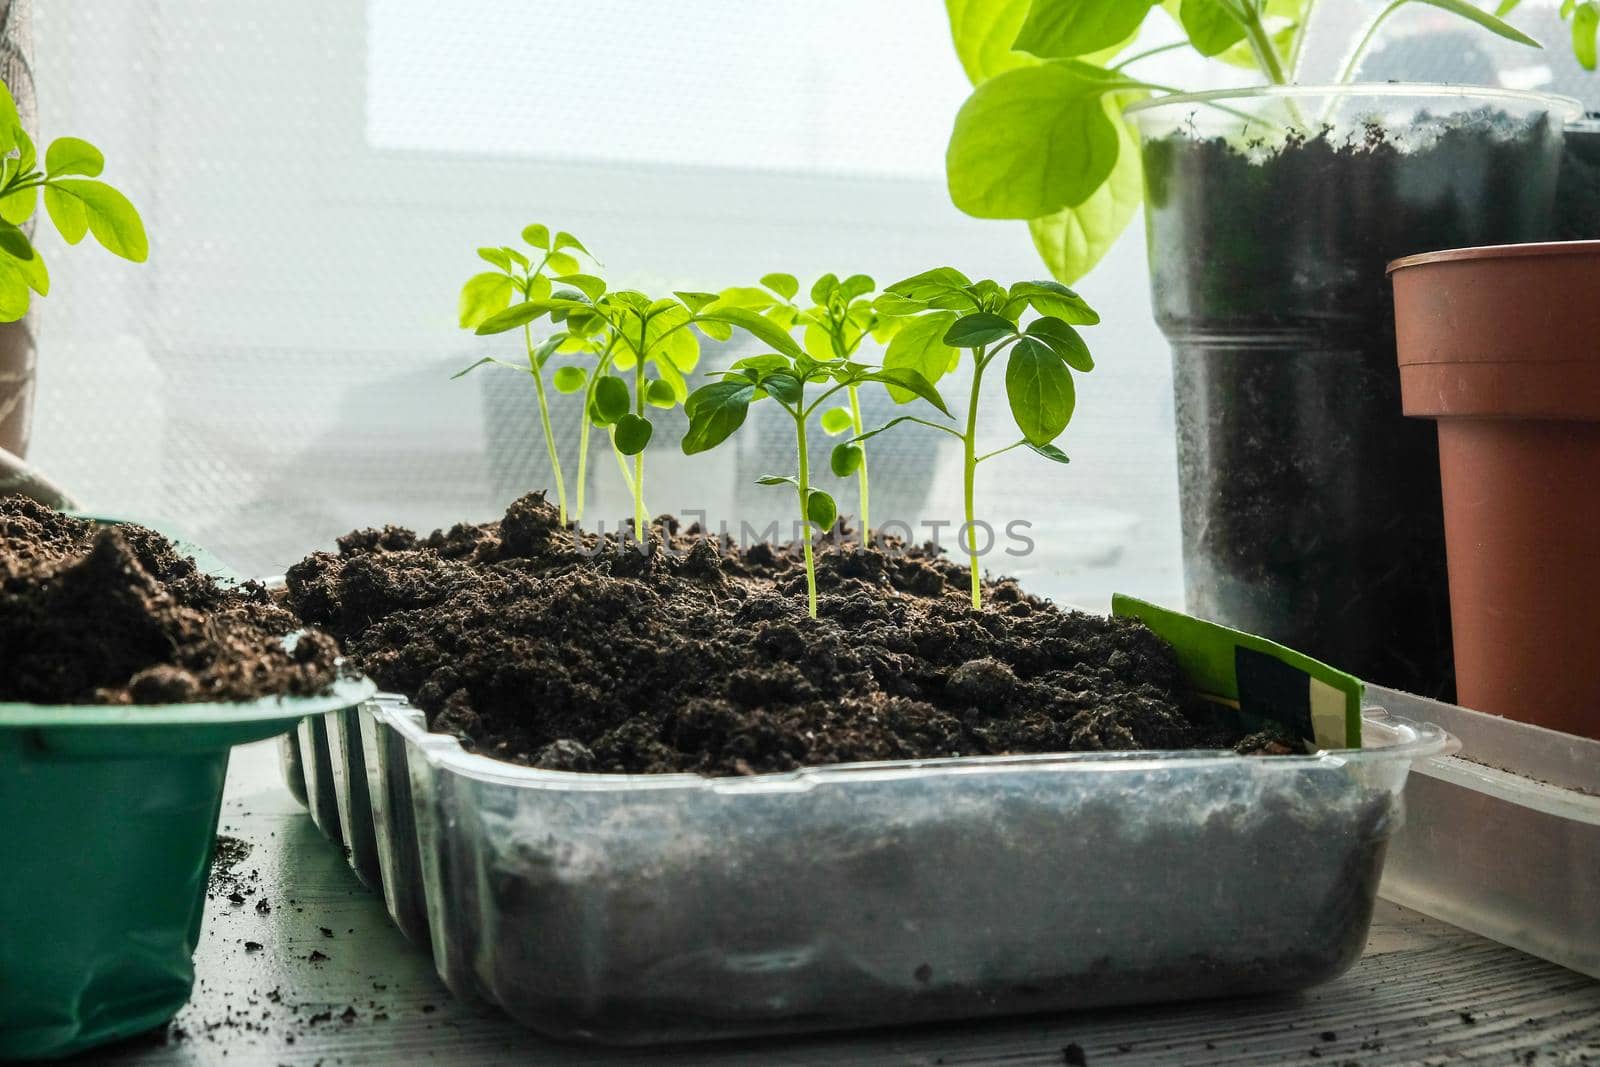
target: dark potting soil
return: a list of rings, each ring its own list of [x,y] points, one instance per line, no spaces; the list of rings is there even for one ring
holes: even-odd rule
[[[1549,240],[1587,240],[1600,239],[1600,116],[1590,112],[1580,123],[1569,124],[1565,132],[1562,165],[1557,190],[1553,224],[1547,236]]]
[[[578,542],[539,493],[513,502],[503,520],[420,536],[394,526],[341,537],[337,553],[317,553],[287,573],[287,602],[302,619],[336,635],[353,661],[384,689],[404,693],[425,711],[431,730],[457,735],[469,749],[512,762],[552,769],[621,773],[752,774],[841,762],[1072,750],[1226,748],[1241,741],[1240,731],[1190,695],[1171,648],[1140,622],[1063,611],[1003,580],[986,585],[986,610],[973,612],[966,597],[968,572],[928,547],[861,548],[853,543],[824,546],[817,561],[820,618],[806,617],[804,572],[796,555],[760,543],[743,551],[662,519],[647,553],[587,534]],[[1251,746],[1269,750],[1274,739],[1256,737]]]
[[[250,584],[231,588],[203,573],[164,536],[137,525],[110,526],[69,517],[20,496],[0,497],[0,670],[0,701],[64,704],[139,704],[245,700],[272,694],[310,695],[324,690],[336,677],[337,646],[326,634],[304,633],[291,653],[284,648],[282,637],[301,627],[294,615],[273,602],[263,587]]]
[[[1436,428],[1402,414],[1387,261],[1403,255],[1444,248],[1542,239],[1549,225],[1560,134],[1545,120],[1521,124],[1494,110],[1455,119],[1426,143],[1402,147],[1379,125],[1348,139],[1328,132],[1271,149],[1177,134],[1144,146],[1153,292],[1158,320],[1172,345],[1186,581],[1190,611],[1279,641],[1372,681],[1447,700],[1454,691]]]

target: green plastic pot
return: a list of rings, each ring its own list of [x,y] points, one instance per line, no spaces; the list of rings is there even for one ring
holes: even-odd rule
[[[62,1057],[165,1024],[188,1000],[194,979],[192,955],[198,941],[230,747],[283,733],[303,717],[355,706],[374,692],[370,681],[341,680],[330,695],[312,698],[266,698],[248,703],[139,706],[0,704],[0,933],[0,1060]],[[209,556],[192,552],[209,573],[232,577]]]

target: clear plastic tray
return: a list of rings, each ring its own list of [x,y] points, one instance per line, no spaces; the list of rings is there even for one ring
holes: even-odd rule
[[[1371,691],[1391,708],[1439,722],[1462,740],[1461,756],[1442,755],[1420,762],[1405,791],[1409,824],[1394,840],[1380,893],[1390,900],[1600,979],[1600,791],[1600,742],[1392,691]]]
[[[314,818],[361,854],[356,820],[330,827],[350,802],[315,795],[365,779],[382,890],[397,925],[432,952],[439,973],[455,994],[488,999],[528,1026],[552,1036],[634,1044],[950,1019],[1303,988],[1336,977],[1361,955],[1388,840],[1402,820],[1401,794],[1412,761],[1447,750],[1447,734],[1372,710],[1364,720],[1364,749],[1265,759],[1201,752],[1099,753],[850,765],[746,778],[590,775],[527,769],[466,752],[453,738],[427,732],[422,714],[398,697],[379,697],[359,708],[360,770],[348,744],[322,775],[322,752],[301,752]],[[333,715],[302,731],[298,743],[324,747],[340,728]]]

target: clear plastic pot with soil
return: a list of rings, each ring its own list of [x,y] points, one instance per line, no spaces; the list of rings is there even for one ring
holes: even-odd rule
[[[342,676],[328,636],[297,632],[300,624],[256,587],[234,585],[216,560],[145,527],[74,518],[16,496],[0,498],[0,822],[5,828],[0,895],[0,1060],[66,1056],[165,1024],[189,998],[230,747],[282,733],[299,719],[357,705],[373,692],[370,683]]]
[[[352,658],[393,696],[307,723],[290,746],[318,823],[382,891],[398,926],[427,949],[454,992],[490,1000],[536,1030],[563,1037],[634,1043],[840,1028],[1301,988],[1335,977],[1359,956],[1409,763],[1448,746],[1440,731],[1361,711],[1359,682],[1267,642],[1129,601],[1111,618],[1062,610],[1004,581],[986,583],[987,607],[972,611],[965,569],[916,546],[824,546],[818,554],[819,618],[809,618],[799,554],[658,529],[647,554],[562,528],[551,505],[533,495],[514,503],[503,520],[420,536],[395,527],[355,532],[288,571],[284,602],[337,635]]]
[[[1567,241],[1600,239],[1600,114],[1590,113],[1566,126],[1564,137],[1564,151],[1552,225],[1545,239],[1556,241]]]
[[[1130,108],[1142,136],[1152,288],[1158,322],[1172,344],[1186,588],[1189,611],[1292,646],[1364,678],[1428,696],[1450,697],[1454,680],[1436,435],[1402,415],[1392,310],[1383,267],[1395,257],[1438,248],[1518,242],[1547,232],[1562,152],[1562,126],[1578,109],[1567,99],[1520,92],[1390,84],[1341,88],[1269,88],[1162,98]]]

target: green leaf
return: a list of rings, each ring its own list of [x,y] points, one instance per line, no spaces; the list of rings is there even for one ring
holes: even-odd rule
[[[821,490],[811,489],[806,498],[806,514],[808,519],[824,531],[830,530],[837,518],[837,506],[832,496]]]
[[[793,476],[767,475],[763,475],[756,480],[756,484],[767,486],[781,485],[785,484],[798,487],[798,480]]]
[[[575,393],[583,389],[587,383],[587,373],[583,368],[572,366],[563,366],[554,371],[552,382],[557,391],[566,394]]]
[[[799,285],[797,278],[793,274],[783,273],[770,273],[760,277],[760,284],[764,286],[784,299],[792,301],[798,293]]]
[[[88,221],[87,212],[81,200],[46,185],[43,196],[46,208],[54,226],[68,244],[77,245],[88,232]]]
[[[1075,325],[1096,325],[1101,321],[1100,317],[1078,293],[1063,284],[1049,280],[1017,282],[1009,289],[1008,298],[1013,301],[1024,300],[1040,314],[1054,317]]]
[[[1064,430],[1071,418],[1075,404],[1075,394],[1071,375],[1065,363],[1039,340],[1025,337],[1011,352],[1006,369],[1006,389],[1013,416],[1024,437],[1029,443],[1041,445],[1050,443]]]
[[[823,275],[815,281],[810,291],[812,302],[819,305],[826,305],[833,294],[837,291],[839,284],[837,276],[831,272]]]
[[[864,442],[885,432],[902,423],[911,422],[923,424],[923,420],[919,419],[915,416],[907,415],[897,417],[880,426],[857,435],[847,443],[857,443]],[[958,435],[953,428],[950,433]]]
[[[647,388],[646,397],[646,402],[652,406],[660,408],[673,408],[681,399],[678,388],[671,382],[657,379],[650,382]]]
[[[831,408],[822,414],[820,421],[821,428],[830,436],[835,436],[854,428],[854,418],[849,408]]]
[[[1093,370],[1094,362],[1088,346],[1081,336],[1071,325],[1056,317],[1042,317],[1030,323],[1026,332],[1027,336],[1041,342],[1072,368],[1085,373]]]
[[[955,312],[935,312],[913,319],[890,340],[883,359],[884,369],[908,369],[916,372],[933,384],[956,366],[960,352],[943,341],[945,333],[956,318]],[[916,394],[890,385],[889,392],[896,403],[908,403]]]
[[[13,97],[4,83],[0,81],[0,155],[4,155],[18,147],[17,133],[21,130],[21,120]],[[23,293],[24,301],[27,293]]]
[[[786,371],[781,371],[762,377],[760,386],[771,396],[784,404],[791,405],[798,403],[803,398],[803,385],[799,378],[793,373]]]
[[[581,271],[581,265],[575,257],[565,252],[551,252],[546,259],[546,266],[553,275],[560,276],[574,275]]]
[[[1035,246],[1052,275],[1059,281],[1070,284],[1085,276],[1108,252],[1142,205],[1144,195],[1142,162],[1138,145],[1128,126],[1116,112],[1134,97],[1145,94],[1124,94],[1108,95],[1103,103],[1115,124],[1119,141],[1117,162],[1107,179],[1082,203],[1029,221],[1029,227]]]
[[[1119,74],[1073,60],[1061,60],[1013,70],[981,84],[960,108],[946,156],[947,179],[952,200],[959,209],[977,217],[1031,219],[1084,203],[1111,176],[1120,153],[1118,125],[1107,113],[1103,99],[1108,93],[1135,87]]]
[[[968,302],[958,299],[972,283],[963,273],[953,267],[938,267],[920,273],[888,286],[885,291],[885,295],[899,298],[914,305],[912,311],[933,307],[938,307],[947,310],[972,306]],[[890,314],[903,313],[891,310]]]
[[[719,299],[719,295],[714,293],[691,291],[675,291],[674,295],[688,307],[690,311],[696,313],[715,302]]]
[[[6,255],[0,256],[0,266],[8,277],[16,279],[26,288],[41,295],[48,295],[50,284],[49,275],[42,256],[35,247],[32,259],[19,259]],[[23,313],[27,311],[25,298],[22,308]]]
[[[593,259],[592,255],[582,243],[573,235],[565,231],[558,231],[555,236],[554,243],[554,249],[558,251],[567,248],[573,248]]]
[[[1218,55],[1246,37],[1245,27],[1221,0],[1182,0],[1180,8],[1180,22],[1192,46],[1202,55],[1209,57]]]
[[[20,225],[32,217],[37,207],[39,186],[30,187],[13,192],[0,199],[0,219],[15,225]]]
[[[591,421],[599,425],[611,425],[616,423],[628,412],[630,400],[629,390],[623,380],[614,376],[606,375],[601,377],[595,382],[589,413]]]
[[[864,459],[864,453],[859,445],[846,442],[834,447],[830,455],[830,467],[835,475],[842,478],[850,476],[858,471]]]
[[[515,292],[515,282],[510,275],[493,272],[484,272],[472,276],[463,286],[458,300],[458,323],[461,328],[475,328],[485,320],[507,308]]]
[[[951,414],[937,389],[920,373],[908,368],[886,367],[865,374],[863,380],[874,381],[909,392],[927,401],[942,413],[947,415]]]
[[[1534,48],[1543,48],[1538,41],[1500,18],[1477,7],[1468,0],[1409,0],[1433,6],[1457,15],[1474,23],[1505,39]],[[1389,6],[1391,10],[1402,6],[1407,0],[1398,0]],[[1594,3],[1587,3],[1581,6],[1595,7]],[[1577,28],[1575,19],[1574,32],[1576,36]],[[1595,13],[1600,16],[1600,9]]]
[[[23,127],[19,126],[14,135],[17,143],[18,155],[15,161],[17,172],[25,174],[34,170],[37,162],[36,150],[33,142]]]
[[[1027,447],[1039,455],[1056,463],[1065,464],[1070,462],[1069,458],[1063,451],[1053,444],[1036,444],[1028,441]]]
[[[691,455],[709,450],[724,441],[745,422],[749,405],[756,396],[756,387],[748,382],[729,380],[703,386],[690,395],[685,405],[685,412],[691,424],[680,445],[684,454]]]
[[[92,178],[98,176],[104,169],[104,156],[95,146],[86,141],[72,137],[60,137],[51,142],[47,149],[45,159],[46,172],[49,177],[69,175],[80,175]]]
[[[1592,2],[1585,2],[1577,5],[1573,12],[1571,29],[1573,53],[1580,64],[1585,70],[1594,71],[1597,65],[1597,31],[1600,31],[1600,6]]]
[[[872,292],[875,287],[875,282],[873,278],[864,274],[855,274],[849,276],[840,283],[838,289],[839,294],[847,303]]]
[[[1009,69],[1035,62],[1033,57],[1013,50],[1012,45],[1027,15],[1032,0],[946,0],[946,8],[958,57],[969,80],[975,85]]]
[[[550,250],[550,234],[547,226],[540,224],[530,224],[523,229],[521,235],[524,242],[533,247],[543,250]]]
[[[988,345],[1010,336],[1018,331],[1015,323],[999,315],[986,312],[977,312],[957,319],[947,330],[942,339],[945,345],[960,348],[975,348]]]
[[[788,333],[758,313],[745,308],[735,307],[724,307],[719,309],[703,311],[695,317],[699,320],[707,320],[725,323],[742,329],[779,352],[792,358],[799,358],[805,353]]]
[[[515,304],[479,322],[474,331],[479,335],[490,335],[506,332],[532,322],[554,310],[590,310],[590,305],[581,301],[551,297],[540,300],[530,300]]]
[[[1497,8],[1495,14],[1502,18],[1511,13],[1519,6],[1521,0],[1502,0]]]
[[[28,312],[31,300],[29,287],[18,274],[10,271],[0,271],[0,322],[14,322],[23,318]]]
[[[48,187],[79,201],[86,215],[89,229],[102,246],[114,254],[134,262],[144,262],[148,256],[148,240],[139,214],[123,194],[105,183],[85,178],[62,178],[49,181]]]
[[[481,247],[477,249],[477,254],[480,258],[503,271],[509,273],[511,269],[511,260],[505,249],[493,247]]]
[[[648,420],[641,416],[630,412],[623,415],[617,420],[614,430],[614,438],[618,451],[627,456],[637,455],[645,450],[653,434],[653,426]]]
[[[35,252],[31,243],[25,233],[17,226],[8,222],[0,222],[0,250],[17,260],[30,261],[35,257]]]
[[[1068,58],[1081,56],[1114,46],[1127,39],[1139,29],[1156,0],[1034,0],[1012,45],[1014,49],[1043,58]]]
[[[757,380],[762,376],[773,373],[777,371],[789,369],[792,365],[791,361],[782,356],[774,354],[765,354],[756,356],[742,358],[731,364],[731,369],[738,370],[746,370],[754,372]]]
[[[580,291],[592,301],[597,301],[606,292],[606,284],[601,278],[591,275],[579,273],[561,275],[556,277],[555,281],[574,288]]]
[[[482,366],[493,365],[524,373],[530,373],[528,367],[511,363],[492,357],[482,357],[467,367],[450,376],[452,381],[463,377]]]

